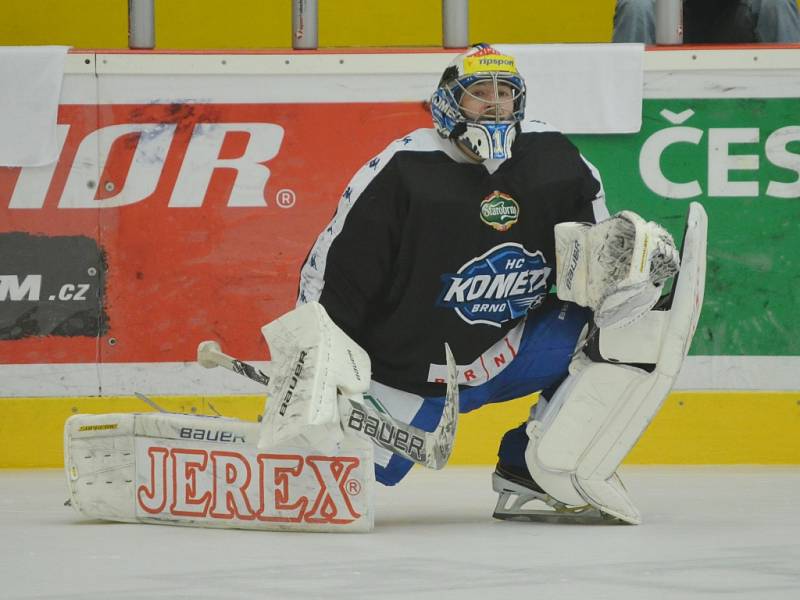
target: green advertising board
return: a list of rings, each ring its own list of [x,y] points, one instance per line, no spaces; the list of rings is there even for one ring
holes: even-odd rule
[[[679,241],[689,201],[700,201],[709,215],[708,265],[706,291],[703,312],[691,350],[692,355],[760,356],[787,356],[800,354],[800,327],[797,316],[800,301],[800,99],[774,98],[770,99],[644,99],[642,129],[638,134],[603,136],[571,136],[586,158],[597,167],[603,178],[609,210],[613,213],[626,207],[666,226]]]

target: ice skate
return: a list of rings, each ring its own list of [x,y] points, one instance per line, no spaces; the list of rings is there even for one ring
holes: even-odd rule
[[[501,520],[585,523],[603,523],[619,522],[616,518],[606,515],[590,505],[578,506],[569,506],[552,498],[538,486],[526,470],[518,469],[498,464],[492,476],[493,488],[499,495],[493,514],[494,518]]]

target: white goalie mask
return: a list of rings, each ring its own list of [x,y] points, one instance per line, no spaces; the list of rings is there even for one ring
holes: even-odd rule
[[[457,57],[444,72],[438,86],[431,99],[431,111],[437,132],[443,137],[457,142],[479,159],[504,159],[511,157],[511,147],[517,134],[518,126],[524,115],[525,95],[525,83],[516,68],[513,57],[501,53],[487,44],[480,44]]]

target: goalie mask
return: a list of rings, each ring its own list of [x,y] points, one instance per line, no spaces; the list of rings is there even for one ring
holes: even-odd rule
[[[443,73],[438,86],[431,99],[431,112],[436,130],[444,138],[454,140],[481,160],[510,158],[511,148],[518,131],[518,125],[524,116],[525,94],[525,83],[516,68],[514,58],[503,54],[487,44],[479,44],[455,58]]]

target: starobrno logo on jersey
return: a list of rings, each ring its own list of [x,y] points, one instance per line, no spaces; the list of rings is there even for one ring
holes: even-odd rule
[[[504,322],[523,316],[529,309],[543,303],[548,289],[547,280],[551,270],[540,251],[532,253],[515,241],[497,246],[464,264],[455,274],[445,274],[441,277],[444,287],[437,301],[436,306],[454,309],[461,319],[471,324],[485,324],[499,327]]]
[[[495,191],[481,201],[480,210],[480,217],[483,222],[495,229],[499,231],[506,231],[514,224],[518,221],[520,211],[519,206],[515,200],[510,196],[499,191]]]

